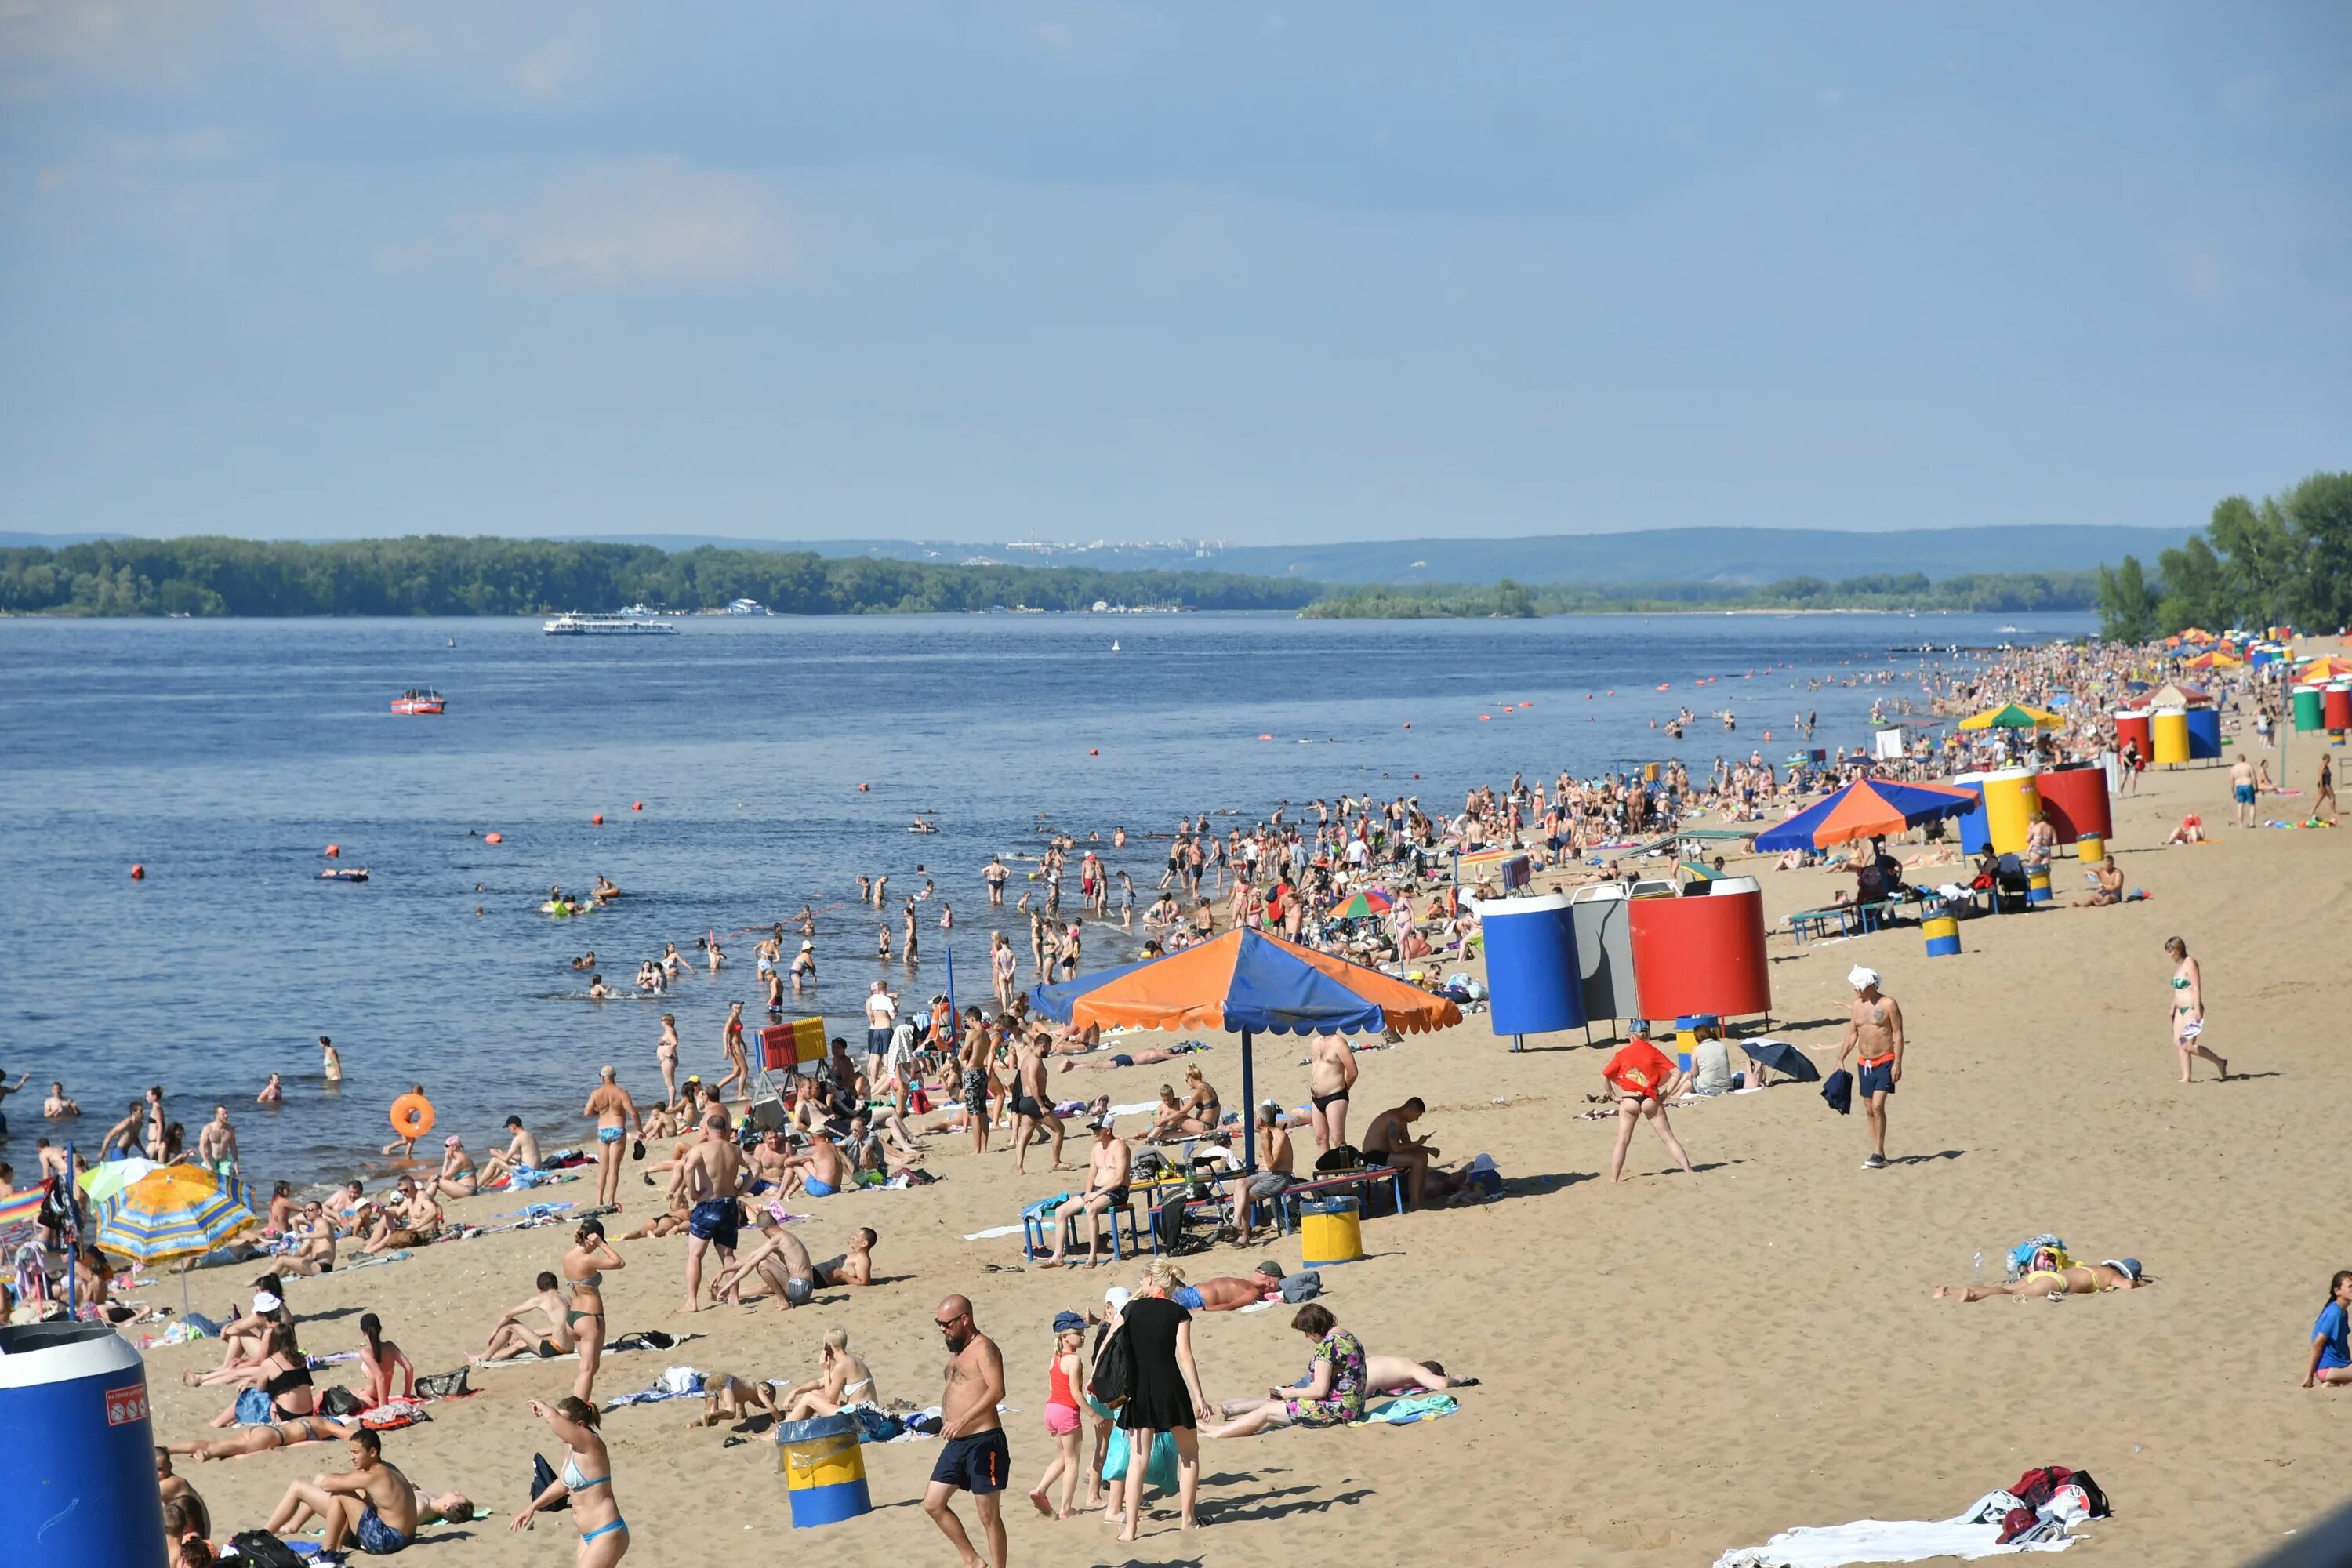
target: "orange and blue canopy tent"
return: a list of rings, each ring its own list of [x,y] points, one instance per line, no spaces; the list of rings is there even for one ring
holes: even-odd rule
[[[1899,783],[1885,779],[1864,778],[1846,786],[1793,817],[1757,836],[1754,846],[1761,853],[1797,848],[1822,847],[1902,832],[1905,828],[1938,818],[1964,814],[1979,805],[1979,796],[1966,788],[1938,784]]]
[[[1253,1034],[1426,1032],[1461,1022],[1458,1005],[1381,973],[1257,931],[1242,929],[1183,951],[1035,988],[1029,994],[1032,1009],[1046,1018],[1073,1026],[1126,1026],[1159,1030],[1216,1029],[1241,1034],[1244,1106],[1255,1119]],[[1244,1168],[1255,1171],[1255,1139],[1244,1137]]]

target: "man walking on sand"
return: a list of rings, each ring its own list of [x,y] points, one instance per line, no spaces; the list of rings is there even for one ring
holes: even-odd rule
[[[739,1195],[744,1184],[745,1166],[740,1148],[730,1135],[724,1112],[714,1110],[704,1118],[698,1140],[688,1149],[673,1178],[671,1194],[689,1205],[685,1313],[698,1310],[704,1257],[707,1248],[716,1247],[723,1271],[733,1265],[740,1219]],[[721,1298],[735,1305],[740,1300],[731,1285]]]
[[[1859,965],[1849,971],[1849,983],[1857,994],[1838,1057],[1838,1066],[1843,1067],[1849,1053],[1857,1057],[1853,1096],[1864,1110],[1874,1150],[1863,1163],[1865,1169],[1885,1169],[1886,1100],[1899,1083],[1903,1068],[1904,1025],[1899,1004],[1880,991],[1880,977],[1874,971]]]
[[[925,1510],[956,1550],[963,1568],[1003,1568],[1007,1561],[1006,1534],[1001,1514],[1001,1495],[1009,1476],[1009,1449],[996,1409],[1006,1391],[1002,1356],[993,1341],[977,1331],[970,1301],[961,1296],[950,1296],[940,1306],[935,1319],[950,1354],[940,1410],[942,1447],[922,1503]],[[985,1560],[976,1552],[950,1503],[957,1490],[971,1491],[989,1548]]]
[[[2236,758],[2231,769],[2231,779],[2233,800],[2233,824],[2239,827],[2252,828],[2255,825],[2257,793],[2254,770],[2242,752]]]

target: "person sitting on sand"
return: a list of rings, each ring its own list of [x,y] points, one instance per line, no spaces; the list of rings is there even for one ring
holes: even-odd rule
[[[2032,1265],[2017,1281],[1998,1285],[1938,1286],[1932,1291],[1932,1299],[1955,1297],[1969,1303],[2003,1296],[2020,1299],[2091,1294],[2143,1288],[2149,1283],[2137,1258],[2111,1259],[2094,1266],[2062,1263],[2062,1258],[2046,1247],[2037,1249]]]
[[[2311,1337],[2310,1358],[2302,1387],[2308,1388],[2323,1385],[2352,1384],[2352,1269],[2336,1271],[2330,1281],[2329,1297],[2315,1323]]]
[[[818,1288],[868,1286],[873,1282],[871,1251],[878,1237],[870,1228],[860,1227],[853,1236],[848,1252],[821,1264],[812,1262],[806,1247],[780,1221],[780,1205],[754,1208],[754,1216],[763,1240],[738,1256],[712,1288],[717,1292],[738,1286],[746,1276],[756,1271],[769,1285],[781,1310],[808,1303]]]
[[[502,1124],[510,1136],[507,1147],[494,1152],[484,1160],[478,1172],[478,1185],[483,1188],[494,1187],[520,1171],[541,1169],[541,1155],[536,1138],[528,1131],[520,1116],[510,1114]]]
[[[453,1132],[445,1138],[445,1154],[440,1167],[430,1185],[436,1196],[460,1198],[477,1196],[479,1187],[479,1178],[475,1163],[464,1147],[461,1136]]]
[[[820,1354],[819,1377],[793,1386],[783,1393],[782,1419],[797,1421],[835,1415],[848,1405],[879,1405],[876,1383],[866,1363],[847,1349],[847,1330],[836,1326],[826,1331]]]
[[[412,1543],[419,1524],[418,1489],[383,1458],[378,1433],[362,1427],[349,1437],[352,1468],[344,1472],[320,1476],[314,1482],[293,1482],[268,1523],[273,1534],[289,1530],[297,1517],[315,1513],[323,1522],[322,1553],[340,1553],[347,1538],[367,1555],[390,1555]]]
[[[723,1371],[705,1374],[703,1413],[688,1422],[689,1429],[701,1429],[721,1423],[741,1423],[753,1409],[763,1411],[772,1417],[779,1417],[779,1407],[772,1386],[766,1380],[747,1381]]]
[[[156,1445],[152,1450],[161,1500],[166,1505],[177,1504],[184,1510],[195,1534],[208,1538],[212,1532],[209,1509],[202,1497],[187,1479],[175,1474],[172,1464],[173,1451],[165,1446]]]
[[[241,1388],[260,1388],[269,1400],[272,1417],[284,1421],[315,1414],[316,1394],[310,1369],[296,1343],[290,1323],[270,1322],[266,1352],[258,1362],[223,1368],[200,1375],[184,1371],[181,1382],[191,1387],[230,1385]],[[236,1405],[234,1402],[209,1424],[216,1429],[237,1424]]]
[[[488,1363],[533,1356],[547,1358],[570,1352],[575,1346],[569,1321],[568,1305],[556,1273],[543,1270],[536,1277],[534,1295],[507,1310],[495,1325],[478,1361]],[[525,1326],[525,1320],[536,1312],[547,1324],[543,1331]]]
[[[812,1199],[834,1195],[852,1185],[849,1163],[837,1145],[825,1136],[814,1136],[806,1151],[787,1160],[781,1197],[804,1195]]]
[[[1309,1378],[1303,1386],[1269,1387],[1267,1396],[1222,1426],[1202,1429],[1201,1436],[1214,1438],[1244,1436],[1286,1426],[1321,1427],[1341,1426],[1362,1418],[1368,1388],[1365,1352],[1354,1334],[1339,1327],[1329,1309],[1313,1301],[1301,1307],[1290,1325],[1315,1344]]]
[[[2184,816],[2170,835],[2161,841],[2162,847],[2179,844],[2196,844],[2205,842],[2206,838],[2202,829],[2201,819],[2197,814],[2190,814]]]
[[[382,1205],[362,1250],[368,1255],[427,1245],[436,1237],[444,1220],[443,1211],[431,1194],[419,1190],[409,1177],[400,1177],[392,1199]]]
[[[2125,878],[2110,854],[2104,858],[2093,873],[2094,886],[2091,891],[2074,900],[2076,907],[2098,907],[2120,904],[2124,900],[2123,886]]]
[[[383,1340],[382,1321],[375,1312],[363,1313],[358,1324],[364,1342],[360,1357],[365,1386],[361,1396],[364,1406],[371,1409],[389,1402],[394,1397],[393,1387],[395,1373],[404,1381],[402,1398],[415,1398],[415,1374],[414,1366],[396,1342]]]

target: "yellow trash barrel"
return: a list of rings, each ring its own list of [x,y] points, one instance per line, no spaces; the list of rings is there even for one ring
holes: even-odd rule
[[[1352,1262],[1362,1259],[1360,1201],[1351,1196],[1306,1201],[1299,1205],[1303,1267],[1313,1268]]]
[[[776,1438],[794,1529],[812,1528],[868,1514],[872,1506],[862,1456],[858,1426],[853,1415],[843,1414],[778,1425]]]

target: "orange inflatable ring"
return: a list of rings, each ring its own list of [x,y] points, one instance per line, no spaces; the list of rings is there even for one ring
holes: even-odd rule
[[[395,1133],[404,1139],[421,1138],[431,1131],[435,1123],[436,1115],[432,1103],[420,1094],[413,1093],[403,1094],[390,1107],[390,1121]]]

